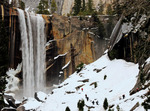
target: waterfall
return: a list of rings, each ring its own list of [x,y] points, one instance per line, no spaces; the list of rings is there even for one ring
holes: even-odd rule
[[[24,95],[28,94],[26,95],[29,96],[33,95],[35,90],[34,87],[34,74],[33,71],[34,65],[33,61],[34,63],[33,58],[33,41],[32,32],[31,23],[30,19],[29,14],[30,13],[26,12],[27,17],[27,21],[28,31],[27,29],[28,36],[28,40],[29,54],[28,52],[29,56],[29,65],[30,65],[28,69],[27,79],[28,80],[24,82],[27,82],[27,86],[25,87],[24,86]],[[26,88],[28,89],[32,89],[30,90],[29,90],[27,91],[29,92],[25,91]]]
[[[109,50],[112,50],[115,44],[119,42],[119,41],[122,37],[122,21],[124,17],[123,15],[122,15],[117,23],[114,28],[111,34],[110,39],[111,39],[110,44]]]
[[[44,28],[45,26],[45,22],[41,15],[29,15],[28,11],[27,13],[26,11],[26,20],[25,18],[24,11],[17,9],[18,13],[19,20],[20,24],[21,40],[22,44],[21,46],[22,52],[23,70],[23,90],[24,96],[28,97],[33,96],[34,92],[37,91],[43,91],[45,86],[45,64],[46,52],[45,47],[46,41]]]
[[[43,18],[39,15],[37,15],[37,70],[36,77],[37,83],[36,81],[37,85],[37,90],[42,88],[44,87],[40,87],[44,85],[45,80],[45,76],[43,76],[45,71],[45,65],[46,51],[45,49],[46,39],[42,37],[46,36],[45,35],[44,30],[45,24]],[[42,75],[41,73],[42,71]]]

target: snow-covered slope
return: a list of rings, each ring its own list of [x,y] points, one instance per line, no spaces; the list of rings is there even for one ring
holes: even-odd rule
[[[143,106],[142,108],[141,103],[145,100],[141,98],[141,95],[145,94],[147,91],[147,89],[139,92],[131,96],[129,95],[129,91],[132,89],[135,84],[139,70],[138,69],[138,64],[131,63],[123,60],[114,60],[110,61],[107,55],[108,54],[105,54],[99,59],[93,63],[90,64],[85,66],[84,67],[79,73],[76,72],[61,84],[60,84],[58,88],[54,89],[52,93],[47,95],[44,102],[39,102],[34,99],[29,99],[24,106],[26,110],[34,109],[38,111],[65,111],[66,107],[68,106],[71,110],[72,111],[78,111],[77,105],[78,101],[83,99],[85,102],[84,111],[88,111],[88,107],[91,108],[90,111],[104,111],[103,106],[104,99],[107,98],[109,106],[115,105],[111,108],[117,111],[116,107],[118,104],[120,108],[124,111],[129,111],[138,101],[140,105],[135,111],[144,111]],[[87,95],[88,99],[88,101],[86,97],[84,96]],[[123,95],[125,95],[125,97],[123,100]],[[104,79],[105,76],[105,81]]]

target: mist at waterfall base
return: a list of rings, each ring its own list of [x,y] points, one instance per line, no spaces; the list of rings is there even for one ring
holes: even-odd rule
[[[20,30],[21,34],[21,48],[20,48],[22,52],[22,62],[23,80],[23,96],[26,97],[33,97],[35,92],[37,91],[41,91],[45,92],[46,83],[45,78],[45,66],[46,52],[45,47],[46,41],[45,32],[44,27],[45,29],[45,22],[41,15],[30,14],[27,12],[24,13],[24,11],[19,9],[17,9],[18,13]]]

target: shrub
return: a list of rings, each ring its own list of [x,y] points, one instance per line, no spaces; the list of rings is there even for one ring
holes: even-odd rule
[[[77,73],[78,73],[83,69],[84,63],[80,63],[82,64],[79,64],[76,68]]]
[[[108,111],[114,111],[114,109],[110,109],[110,107]]]
[[[114,49],[112,49],[112,50],[108,52],[108,57],[109,55],[110,60],[114,60],[112,59],[118,58],[118,50]]]
[[[116,108],[118,110],[116,111],[120,111],[120,108],[118,104]]]
[[[94,85],[95,89],[97,86],[97,82],[95,82]]]
[[[108,102],[106,97],[104,100],[103,107],[105,110],[108,108]]]

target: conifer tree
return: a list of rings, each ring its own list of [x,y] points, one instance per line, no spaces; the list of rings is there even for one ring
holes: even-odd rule
[[[100,14],[103,14],[104,8],[104,3],[103,5],[102,0],[100,0],[100,3],[98,5],[98,10]]]
[[[93,4],[93,0],[88,0],[87,5],[87,9],[89,14],[92,14],[94,11]]]
[[[48,6],[48,1],[42,0],[41,0],[37,8],[38,9],[37,12],[39,14],[50,14],[50,12],[48,10],[49,4]]]
[[[21,9],[24,10],[25,10],[25,3],[21,0],[19,2],[19,4]]]
[[[106,97],[104,100],[103,106],[105,110],[108,108],[108,102]]]
[[[65,111],[71,111],[69,107],[68,108],[67,106]]]
[[[82,11],[81,9],[82,12],[85,11],[86,7],[85,4],[85,0],[82,0]]]
[[[75,0],[73,10],[74,10],[73,15],[78,15],[81,9],[81,0]]]
[[[52,0],[51,5],[51,13],[53,13],[57,10],[57,6],[55,0]]]

